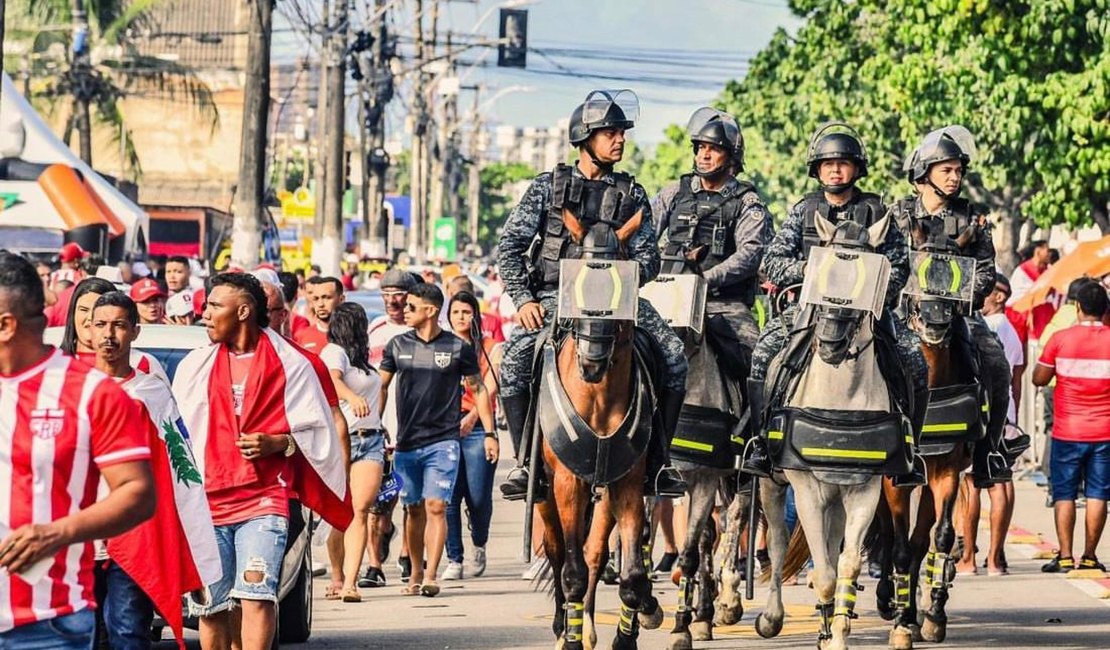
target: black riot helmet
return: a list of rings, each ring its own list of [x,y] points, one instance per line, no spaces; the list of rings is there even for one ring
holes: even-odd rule
[[[626,130],[634,128],[634,122],[639,112],[637,95],[630,90],[595,90],[590,93],[584,102],[574,109],[571,115],[568,130],[568,139],[571,145],[580,146],[587,141],[592,133],[598,130],[613,128]]]
[[[929,171],[933,165],[946,161],[959,160],[965,174],[972,159],[977,154],[973,136],[968,129],[960,125],[950,125],[933,131],[926,135],[919,146],[913,150],[902,167],[907,174],[907,180],[913,184],[928,183],[941,198],[948,199],[958,196],[960,188],[950,194],[940,190],[928,177]]]
[[[696,156],[698,144],[709,144],[717,146],[729,153],[729,164],[707,172],[699,171],[695,163],[693,172],[700,177],[714,177],[731,169],[731,174],[735,175],[743,170],[744,142],[741,130],[734,117],[710,107],[701,107],[691,117],[687,127],[687,132]]]
[[[818,172],[820,163],[825,160],[843,159],[852,161],[857,167],[857,175],[848,182],[835,185],[821,185],[821,190],[834,194],[839,194],[853,187],[858,180],[866,176],[868,172],[868,158],[862,139],[856,130],[842,122],[828,122],[819,127],[811,138],[806,159],[809,176],[819,180]]]

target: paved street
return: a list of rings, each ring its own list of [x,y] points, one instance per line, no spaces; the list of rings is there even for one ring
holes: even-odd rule
[[[444,591],[434,599],[400,596],[397,569],[391,562],[387,569],[388,587],[364,591],[368,598],[358,605],[323,601],[326,578],[316,578],[315,624],[311,642],[290,648],[402,648],[425,649],[504,648],[550,648],[555,643],[550,631],[552,606],[547,597],[519,578],[523,567],[517,557],[522,505],[497,501],[489,548],[490,567],[483,578],[443,583]],[[1028,480],[1016,484],[1018,503],[1007,553],[1011,575],[958,577],[949,602],[951,622],[945,648],[1107,648],[1110,637],[1110,580],[1078,580],[1041,573],[1035,553],[1051,546],[1053,539],[1051,511],[1044,507],[1043,491]],[[700,648],[794,648],[814,646],[816,624],[811,591],[803,585],[784,588],[789,615],[782,636],[770,641],[759,639],[751,626],[766,591],[758,590],[739,625],[717,630],[717,641],[695,644]],[[853,628],[854,648],[885,648],[889,626],[874,613],[874,581],[865,577],[859,618]],[[615,633],[616,611],[619,606],[615,587],[600,586],[599,643],[607,647]],[[670,619],[658,630],[641,632],[641,648],[665,648]],[[656,593],[668,611],[673,611],[677,591],[669,582],[656,584]],[[1099,556],[1110,559],[1110,545],[1104,539]],[[984,527],[979,546],[985,546],[987,532]]]

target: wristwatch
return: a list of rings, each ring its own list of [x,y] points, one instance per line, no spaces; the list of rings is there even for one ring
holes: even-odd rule
[[[494,432],[486,432],[485,435],[486,438],[491,438],[495,440],[495,441],[499,441],[498,433]]]
[[[291,434],[287,434],[287,445],[283,453],[285,457],[290,457],[294,455],[297,449],[294,438]]]

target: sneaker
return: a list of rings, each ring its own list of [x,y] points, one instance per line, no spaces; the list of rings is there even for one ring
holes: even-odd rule
[[[476,578],[482,576],[486,569],[486,548],[477,546],[473,548],[473,557],[471,561],[471,569],[470,569],[472,576]]]
[[[669,574],[671,571],[676,561],[678,556],[677,552],[665,552],[654,568],[653,572],[658,573]]]
[[[412,563],[410,558],[406,556],[399,556],[397,560],[396,565],[401,573],[401,581],[407,583],[412,573]]]
[[[1084,555],[1081,559],[1078,565],[1078,569],[1096,569],[1105,572],[1106,570],[1105,566],[1098,561],[1097,557],[1093,557]]]
[[[443,572],[441,579],[445,581],[452,580],[463,580],[463,566],[461,562],[450,560]]]
[[[522,580],[531,582],[537,580],[545,568],[546,559],[540,558],[536,558],[522,574]]]
[[[1049,573],[1058,573],[1071,571],[1076,568],[1075,563],[1072,557],[1061,557],[1058,552],[1055,558],[1041,567],[1042,572]]]
[[[396,525],[391,525],[389,534],[379,537],[379,548],[378,546],[379,559],[383,564],[387,561],[390,553],[390,546],[392,541],[396,535],[397,531]]]
[[[384,574],[380,567],[367,567],[362,575],[358,578],[358,586],[361,588],[373,588],[386,586],[386,582]]]

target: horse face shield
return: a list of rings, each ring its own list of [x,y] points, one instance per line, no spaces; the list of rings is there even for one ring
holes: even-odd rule
[[[835,366],[840,364],[848,357],[851,344],[859,327],[863,313],[852,309],[826,308],[821,310],[815,325],[815,334],[818,344],[818,354],[824,363]]]
[[[947,300],[924,300],[919,303],[918,314],[918,320],[920,324],[922,341],[930,345],[938,345],[944,343],[949,337],[951,330],[951,326],[956,314],[955,303]]]
[[[578,365],[582,378],[589,383],[598,383],[605,375],[611,362],[618,330],[618,322],[609,320],[581,319],[576,322],[574,333],[576,344]]]

